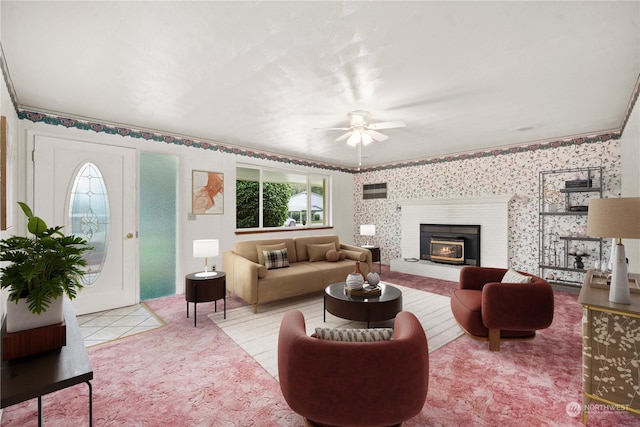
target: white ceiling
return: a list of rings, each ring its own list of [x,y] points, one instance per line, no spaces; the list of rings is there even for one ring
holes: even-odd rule
[[[152,2],[1,1],[1,39],[6,61],[21,109],[35,109],[197,138],[342,166],[356,166],[357,150],[335,140],[341,131],[321,131],[314,128],[346,126],[348,112],[358,109],[371,111],[371,121],[405,120],[407,128],[383,130],[390,139],[364,147],[362,165],[369,166],[511,145],[621,130],[640,70],[640,1],[466,2],[449,1],[325,2]]]

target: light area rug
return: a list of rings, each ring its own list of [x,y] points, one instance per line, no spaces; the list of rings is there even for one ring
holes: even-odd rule
[[[356,322],[334,316],[326,312],[326,323],[323,319],[324,306],[323,301],[323,292],[296,298],[259,305],[259,312],[254,314],[251,306],[240,307],[227,312],[226,320],[221,311],[209,315],[210,319],[243,349],[257,361],[269,374],[278,380],[277,357],[277,344],[280,325],[283,314],[290,310],[299,310],[304,314],[307,334],[313,333],[316,327],[330,327],[361,328],[366,327],[366,322]],[[449,297],[391,284],[402,291],[403,301],[403,310],[411,312],[419,319],[426,332],[430,354],[463,334],[451,312]],[[392,326],[392,322],[373,322],[370,327],[383,327]]]

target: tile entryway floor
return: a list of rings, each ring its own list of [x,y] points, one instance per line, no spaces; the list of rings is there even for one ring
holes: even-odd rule
[[[116,309],[83,315],[77,317],[81,333],[86,347],[88,347],[154,329],[164,325],[164,323],[142,304],[131,306]]]

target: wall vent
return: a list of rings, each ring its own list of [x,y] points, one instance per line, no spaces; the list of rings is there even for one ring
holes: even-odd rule
[[[387,199],[387,183],[377,183],[375,184],[363,184],[363,200],[372,199]]]

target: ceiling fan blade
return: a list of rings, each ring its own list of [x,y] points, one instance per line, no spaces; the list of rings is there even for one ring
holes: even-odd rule
[[[384,141],[388,139],[389,138],[388,136],[374,130],[370,129],[366,131],[374,140],[379,141]]]
[[[405,127],[406,123],[401,120],[396,121],[382,122],[369,124],[366,128],[376,130],[383,129],[387,129]]]
[[[342,141],[346,139],[353,134],[353,131],[350,131],[335,139],[336,142]]]

